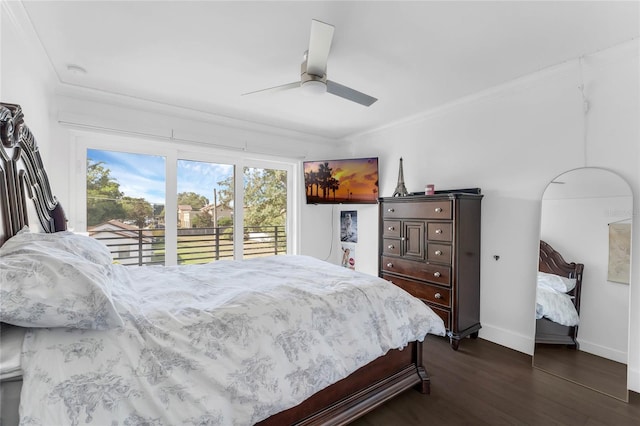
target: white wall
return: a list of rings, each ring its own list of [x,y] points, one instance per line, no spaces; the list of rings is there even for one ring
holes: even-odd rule
[[[540,223],[541,196],[548,182],[564,171],[585,166],[603,167],[616,172],[631,184],[636,205],[640,200],[640,162],[638,120],[639,113],[638,44],[636,40],[583,58],[581,72],[579,59],[540,72],[403,122],[350,138],[354,156],[379,155],[381,168],[380,195],[391,196],[396,184],[399,157],[404,157],[404,178],[408,191],[422,191],[426,183],[434,183],[437,189],[481,187],[484,194],[482,213],[481,300],[481,337],[529,354],[533,354],[535,281]],[[629,388],[640,392],[640,227],[635,226],[633,238],[629,359]],[[377,245],[358,246],[358,259],[361,270],[375,274],[377,269]],[[358,217],[376,225],[366,230],[360,225],[359,232],[377,233],[376,211],[364,210]],[[589,102],[589,109],[584,120],[580,74],[584,75],[584,92]],[[500,255],[498,262],[492,255]]]
[[[626,364],[628,355],[627,351],[629,318],[629,285],[607,280],[608,266],[609,224],[628,219],[632,204],[630,197],[600,197],[596,198],[546,199],[542,202],[541,238],[562,254],[566,261],[584,263],[585,267],[583,278],[580,308],[580,322],[578,336],[581,350]]]
[[[53,88],[56,77],[48,63],[43,51],[33,46],[38,46],[32,33],[23,29],[30,26],[22,12],[22,5],[3,1],[0,4],[0,102],[19,104],[29,117],[27,124],[36,137],[43,159],[46,160],[51,151],[49,147],[51,130],[51,123],[50,118],[54,110]]]

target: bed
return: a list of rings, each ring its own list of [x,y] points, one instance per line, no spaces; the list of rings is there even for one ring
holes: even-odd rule
[[[539,262],[536,297],[536,325],[535,344],[560,344],[579,349],[579,344],[577,338],[578,333],[581,289],[584,265],[580,263],[566,262],[561,254],[545,241],[540,241]]]
[[[429,394],[430,382],[423,362],[422,345],[426,333],[445,335],[443,320],[421,302],[384,280],[304,256],[277,256],[239,261],[220,261],[205,265],[127,267],[112,263],[107,250],[96,240],[67,231],[64,210],[52,193],[34,137],[25,124],[20,106],[14,104],[0,104],[0,265],[2,341],[2,425],[23,424],[165,425],[234,424],[284,425],[346,424],[411,387]]]

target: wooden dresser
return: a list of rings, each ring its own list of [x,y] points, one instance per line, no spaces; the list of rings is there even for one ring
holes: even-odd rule
[[[476,338],[480,327],[480,227],[482,194],[457,193],[380,198],[380,210],[379,275],[427,303],[444,321],[452,348],[457,351],[460,339],[469,336]]]

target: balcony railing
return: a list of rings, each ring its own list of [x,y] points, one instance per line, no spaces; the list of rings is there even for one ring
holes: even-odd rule
[[[140,229],[114,232],[102,231],[92,236],[106,244],[112,254],[115,261],[124,265],[149,265],[165,263],[165,229]],[[187,264],[206,263],[222,259],[233,259],[234,253],[233,227],[213,227],[209,228],[194,228],[178,229],[178,264]],[[253,226],[244,228],[244,235],[243,248],[244,258],[283,254],[287,252],[287,242],[285,226]]]

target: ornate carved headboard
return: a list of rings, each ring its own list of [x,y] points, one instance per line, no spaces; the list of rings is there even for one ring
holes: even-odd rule
[[[0,103],[0,245],[19,231],[26,225],[35,230],[51,233],[66,230],[66,218],[63,210],[57,199],[53,196],[35,139],[25,123],[21,107],[14,104]]]
[[[544,241],[540,240],[539,259],[539,271],[576,279],[576,287],[569,293],[573,298],[573,302],[578,312],[580,312],[580,303],[581,289],[584,266],[582,263],[570,262],[566,262],[562,255],[558,252],[550,245]]]

